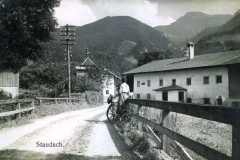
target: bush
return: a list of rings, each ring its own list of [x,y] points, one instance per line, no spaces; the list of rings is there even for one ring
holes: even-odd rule
[[[5,100],[13,98],[11,97],[13,96],[9,93],[2,90],[0,90],[0,100]]]
[[[151,149],[144,155],[143,160],[164,160],[161,155],[161,154],[160,150],[156,149],[152,149],[154,148]]]

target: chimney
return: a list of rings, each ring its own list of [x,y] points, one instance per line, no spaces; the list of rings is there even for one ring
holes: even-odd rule
[[[191,61],[192,58],[193,60],[195,55],[194,50],[194,43],[192,42],[188,42],[187,45],[188,56]]]

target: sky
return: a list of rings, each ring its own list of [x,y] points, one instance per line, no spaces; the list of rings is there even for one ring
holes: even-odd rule
[[[68,24],[80,26],[87,24],[108,16],[130,16],[139,20],[151,26],[164,25],[170,24],[183,15],[187,12],[193,12],[198,11],[203,12],[209,14],[233,14],[240,9],[240,0],[62,0],[60,6],[55,9],[55,16],[57,19],[60,26]]]

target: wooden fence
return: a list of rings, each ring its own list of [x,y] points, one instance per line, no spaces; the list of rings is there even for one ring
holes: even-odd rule
[[[81,100],[77,98],[54,98],[40,97],[36,97],[36,99],[39,103],[39,105],[40,105],[44,103],[52,104],[67,103],[79,103]]]
[[[18,115],[16,116],[22,117],[20,116],[24,113],[31,112],[34,110],[34,100],[28,99],[24,99],[26,100],[14,100],[4,101],[0,101],[0,118],[9,118],[7,117]]]
[[[207,159],[212,160],[240,160],[240,108],[217,106],[210,106],[194,104],[189,104],[170,102],[157,101],[147,100],[133,99],[129,99],[126,102],[131,108],[131,104],[137,105],[139,108],[144,107],[158,109],[163,110],[162,115],[162,120],[161,124],[157,124],[157,123],[147,119],[139,114],[133,114],[133,117],[139,121],[148,125],[158,130],[161,134],[165,135],[171,139],[176,141],[198,154]],[[232,155],[231,157],[218,151],[184,136],[167,128],[165,122],[166,118],[170,112],[180,113],[182,114],[217,122],[232,125]],[[162,144],[164,145],[164,140],[162,137]]]

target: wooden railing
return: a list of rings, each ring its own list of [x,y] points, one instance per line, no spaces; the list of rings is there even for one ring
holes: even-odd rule
[[[54,98],[40,97],[36,97],[36,99],[39,103],[40,106],[42,103],[52,103],[56,104],[63,103],[79,103],[80,101],[80,99],[76,98]]]
[[[7,117],[18,115],[16,116],[21,117],[22,114],[28,112],[32,112],[34,109],[34,100],[30,99],[26,99],[22,100],[12,100],[4,101],[0,101],[0,118],[9,118]]]
[[[218,106],[210,106],[194,104],[189,104],[170,102],[157,101],[147,100],[133,99],[129,99],[125,102],[131,107],[131,104],[137,105],[139,108],[144,107],[158,109],[162,110],[162,121],[160,125],[144,117],[139,114],[133,114],[132,116],[139,121],[152,127],[162,134],[165,135],[171,139],[176,141],[200,155],[210,160],[240,160],[240,109],[238,108]],[[167,128],[165,124],[165,120],[170,112],[180,113],[182,114],[204,119],[232,125],[232,156],[229,156],[207,146],[202,144],[182,135]],[[164,146],[164,138],[162,142]]]

